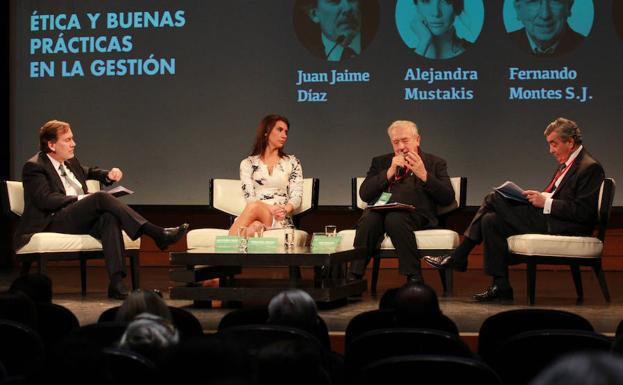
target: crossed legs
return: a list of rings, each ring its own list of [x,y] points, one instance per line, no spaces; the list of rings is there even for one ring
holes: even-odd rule
[[[240,227],[247,227],[247,234],[254,234],[260,227],[269,228],[272,226],[273,221],[273,217],[268,204],[260,201],[254,201],[247,204],[242,212],[234,222],[229,231],[229,235],[238,235],[238,231]]]

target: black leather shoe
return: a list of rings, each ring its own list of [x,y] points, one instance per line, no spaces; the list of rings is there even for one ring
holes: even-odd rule
[[[467,269],[467,260],[460,262],[455,260],[452,256],[448,255],[442,256],[425,256],[423,257],[426,262],[433,267],[437,269],[445,269],[450,268],[457,271],[461,272],[465,272]]]
[[[108,291],[108,298],[123,300],[127,298],[128,296],[128,290],[125,286],[122,281],[117,281],[119,282],[112,282],[109,284]]]
[[[160,250],[164,250],[168,248],[168,246],[176,242],[182,238],[187,232],[189,228],[189,223],[185,223],[177,227],[165,228],[163,234],[160,238],[155,240],[157,246]]]
[[[508,302],[513,301],[513,289],[509,287],[510,288],[505,289],[501,289],[496,285],[494,284],[482,293],[475,294],[473,297],[474,300],[478,302]]]

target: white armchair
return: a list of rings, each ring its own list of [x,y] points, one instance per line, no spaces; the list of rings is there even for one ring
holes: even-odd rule
[[[429,229],[414,231],[419,252],[423,255],[448,255],[459,245],[459,235],[455,231],[447,229]],[[455,200],[452,204],[442,207],[438,207],[437,214],[441,216],[458,209],[465,207],[467,179],[464,177],[452,177],[451,181],[455,194]],[[373,265],[371,285],[371,294],[376,296],[376,289],[380,267],[380,258],[396,258],[394,251],[395,249],[389,236],[385,235],[380,247],[379,251],[373,258]],[[353,207],[364,210],[368,204],[362,200],[359,195],[359,189],[365,178],[362,177],[352,178],[352,197]],[[444,290],[444,295],[452,295],[453,289],[453,278],[452,269],[439,270],[440,277]],[[338,233],[342,238],[340,248],[343,249],[352,248],[356,230],[343,230]]]
[[[529,304],[535,304],[536,271],[537,264],[569,265],[571,271],[579,302],[583,301],[583,291],[580,266],[591,266],[599,282],[602,293],[606,301],[610,303],[610,296],[602,267],[602,253],[606,230],[612,207],[615,190],[615,181],[611,178],[606,178],[601,185],[598,202],[598,213],[599,217],[596,237],[580,236],[569,236],[538,234],[527,234],[515,235],[506,239],[514,263],[527,263],[527,285]]]
[[[234,220],[244,209],[247,204],[242,192],[240,180],[226,179],[210,179],[210,205],[216,209],[230,215],[230,225]],[[190,230],[187,235],[187,244],[188,250],[198,249],[215,246],[215,241],[217,236],[229,234],[227,229],[209,228]],[[301,216],[317,207],[318,199],[318,179],[306,177],[303,181],[303,199],[301,205],[293,213],[294,223],[297,227]],[[199,267],[196,276],[200,275],[205,280],[239,273],[240,269],[225,268],[224,267]],[[283,229],[266,230],[263,236],[279,238],[278,242],[282,245],[285,235]],[[295,229],[295,236],[296,247],[305,245],[308,235],[304,230]],[[296,266],[291,266],[289,273],[292,278],[301,278],[300,269]]]
[[[226,179],[212,179],[210,182],[210,205],[216,209],[230,215],[230,224],[244,210],[246,203],[242,192],[240,180]],[[189,250],[215,246],[216,237],[222,235],[227,235],[229,230],[214,228],[203,228],[189,231],[187,235],[187,246]],[[303,181],[303,200],[301,204],[293,213],[293,218],[296,226],[301,215],[316,208],[318,200],[318,180],[314,178],[305,178]],[[307,232],[296,229],[295,239],[298,246],[304,246],[308,236]],[[280,238],[283,242],[284,231],[279,229],[269,230],[264,233],[264,237],[275,237]]]
[[[64,260],[80,260],[81,288],[82,295],[86,294],[86,263],[87,259],[103,258],[101,242],[88,234],[79,235],[49,232],[41,232],[33,235],[29,242],[15,252],[22,266],[21,273],[27,274],[33,262],[37,262],[39,273],[46,273],[47,261]],[[5,213],[19,220],[23,213],[24,207],[24,193],[22,181],[3,181],[3,205]],[[126,255],[130,260],[130,265],[132,285],[135,289],[139,287],[139,261],[140,239],[132,240],[123,232],[124,245],[126,250]],[[100,190],[100,182],[88,179],[87,184],[89,192],[95,192]]]

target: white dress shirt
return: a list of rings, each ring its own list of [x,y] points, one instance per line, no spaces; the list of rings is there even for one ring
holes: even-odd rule
[[[61,175],[60,166],[62,164],[48,154],[46,154],[50,160],[52,164],[63,184],[64,189],[67,196],[77,196],[79,201],[81,199],[86,195],[80,193],[74,186],[81,186],[80,182],[72,172],[67,165],[63,165],[65,170],[66,176]],[[70,183],[66,178],[71,179],[75,184]]]
[[[552,191],[548,193],[543,191],[542,195],[546,198],[543,210],[543,214],[550,214],[553,201],[551,197],[558,187],[564,177],[570,168],[569,165],[575,160],[579,153],[583,148],[581,144],[569,157],[565,163],[565,167],[564,172],[560,175],[558,177],[554,183],[554,187]]]

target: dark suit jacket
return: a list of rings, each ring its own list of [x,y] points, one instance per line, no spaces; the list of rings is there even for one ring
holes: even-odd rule
[[[546,216],[548,224],[548,233],[553,234],[566,234],[575,235],[592,234],[598,216],[597,209],[598,196],[601,184],[605,176],[604,171],[600,163],[591,156],[587,151],[583,149],[565,175],[552,196],[553,200],[551,213]]]
[[[509,35],[522,49],[534,55],[541,56],[555,56],[564,54],[574,50],[584,41],[585,37],[571,29],[569,25],[567,24],[559,43],[554,52],[549,55],[539,55],[534,53],[526,34],[525,28],[512,32]]]
[[[399,182],[392,185],[391,190],[392,196],[389,202],[397,202],[415,205],[416,213],[426,218],[430,228],[438,225],[436,210],[437,206],[445,206],[451,204],[456,197],[448,175],[445,160],[434,155],[421,152],[421,156],[428,174],[426,183],[411,174]],[[361,186],[359,193],[361,198],[369,204],[375,203],[383,192],[388,191],[390,184],[385,176],[395,154],[391,153],[373,158],[371,166],[364,181]]]
[[[324,46],[321,37],[321,31],[319,25],[311,22],[306,11],[295,16],[294,22],[297,27],[299,40],[311,53],[320,58],[326,60],[326,55]],[[367,48],[374,38],[377,32],[379,23],[379,12],[377,0],[360,0],[359,4],[361,9],[361,29],[360,33],[361,43],[361,54]]]
[[[16,248],[20,248],[28,242],[34,233],[43,231],[50,223],[55,212],[77,201],[77,196],[67,196],[61,179],[45,152],[40,152],[26,162],[23,168],[22,175],[25,206],[21,220],[16,230],[15,239]],[[106,185],[112,184],[107,178],[108,170],[103,170],[96,167],[83,167],[75,157],[65,162],[67,166],[80,182],[84,191],[88,191],[86,183],[86,179],[95,179]]]

